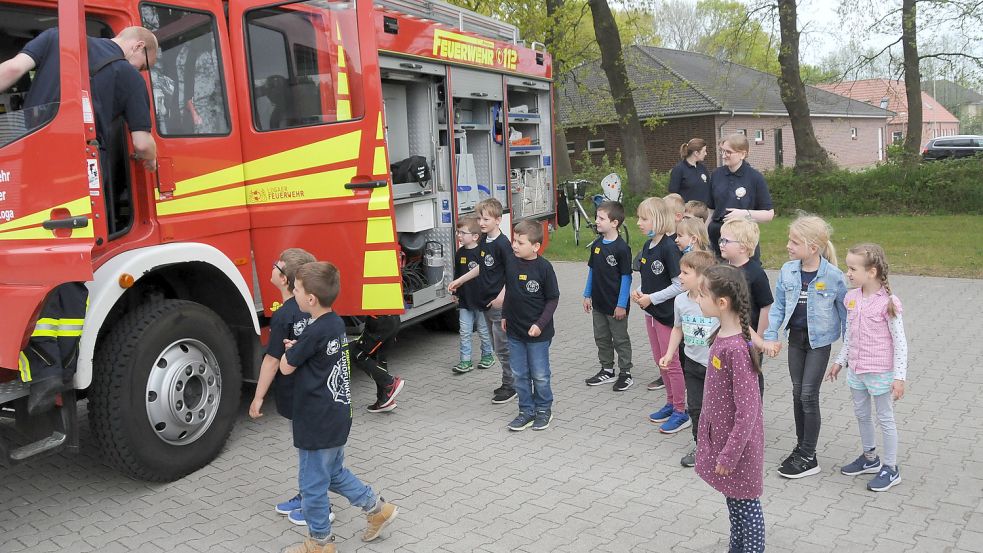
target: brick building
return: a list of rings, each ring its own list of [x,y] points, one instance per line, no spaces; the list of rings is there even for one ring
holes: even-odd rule
[[[887,109],[895,113],[887,122],[885,146],[893,142],[901,142],[908,133],[908,108],[906,86],[903,81],[884,79],[870,79],[855,81],[845,81],[840,83],[817,85],[819,88]],[[922,102],[922,116],[923,120],[921,138],[922,145],[934,137],[959,135],[960,121],[941,104],[923,90],[921,94]]]
[[[795,164],[795,145],[788,115],[781,98],[776,77],[747,67],[695,53],[644,46],[632,46],[625,50],[626,64],[638,113],[643,122],[643,134],[650,167],[653,171],[668,171],[678,162],[680,145],[692,138],[704,138],[708,143],[707,167],[720,165],[715,146],[722,137],[739,132],[747,134],[751,146],[749,163],[761,170]],[[617,129],[615,112],[606,77],[597,62],[579,67],[562,83],[557,96],[560,123],[566,128],[567,147],[574,162],[588,156],[595,162],[620,150],[621,139]],[[869,167],[884,158],[878,140],[883,140],[887,118],[893,115],[890,111],[813,87],[807,88],[814,129],[820,142],[839,166],[853,168]]]

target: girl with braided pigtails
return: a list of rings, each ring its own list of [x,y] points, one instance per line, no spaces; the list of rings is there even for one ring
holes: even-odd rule
[[[883,249],[877,244],[861,244],[850,249],[846,258],[848,280],[857,287],[846,294],[844,301],[847,313],[846,326],[842,347],[826,378],[831,381],[836,379],[843,367],[847,367],[847,384],[851,391],[864,452],[853,462],[840,468],[843,475],[877,474],[866,486],[871,491],[885,491],[901,482],[897,461],[898,435],[892,404],[904,396],[907,365],[907,344],[901,315],[902,309],[900,300],[892,294],[888,278],[889,266]],[[883,461],[875,452],[876,438],[871,412],[871,402],[874,406],[883,436],[884,454]]]
[[[748,285],[742,271],[734,266],[717,265],[705,270],[698,301],[704,316],[718,318],[720,326],[712,338],[706,374],[702,409],[698,431],[696,462],[696,473],[712,487],[725,495],[731,526],[729,552],[760,552],[765,550],[765,525],[760,501],[763,485],[763,454],[764,444],[762,406],[757,377],[761,370],[759,352],[752,342],[751,303]]]

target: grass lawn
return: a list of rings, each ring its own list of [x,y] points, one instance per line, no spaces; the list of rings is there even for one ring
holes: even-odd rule
[[[899,274],[978,278],[983,278],[983,217],[968,215],[948,216],[876,216],[835,218],[830,221],[834,229],[833,241],[836,248],[841,269],[848,247],[861,242],[874,242],[883,246],[887,253],[892,273]],[[788,259],[785,247],[790,217],[781,217],[761,225],[762,260],[766,268],[777,269]],[[587,255],[584,228],[581,233],[581,246],[574,246],[572,227],[568,225],[555,231],[551,239],[547,254],[548,259],[586,262]],[[626,222],[629,227],[632,251],[637,251],[644,241],[633,217]]]

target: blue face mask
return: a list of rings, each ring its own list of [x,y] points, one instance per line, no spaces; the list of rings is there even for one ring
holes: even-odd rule
[[[647,236],[648,238],[652,238],[656,235],[654,231],[655,230],[647,232]]]
[[[683,254],[688,253],[693,250],[693,245],[691,244],[684,248],[682,252]]]

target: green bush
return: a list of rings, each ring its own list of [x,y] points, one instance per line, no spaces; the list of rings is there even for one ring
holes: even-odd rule
[[[983,155],[972,158],[913,164],[887,163],[861,171],[835,169],[815,175],[802,175],[789,168],[781,168],[764,172],[777,215],[786,215],[802,210],[827,216],[889,214],[983,214]],[[578,163],[576,176],[597,183],[608,173],[616,172],[626,181],[626,174],[619,152],[610,160],[606,155],[598,166],[587,162]],[[668,186],[669,173],[653,173],[651,186],[646,196],[665,196]],[[643,197],[634,197],[626,188],[624,202],[628,213],[634,213]],[[598,186],[590,194],[601,191]]]

